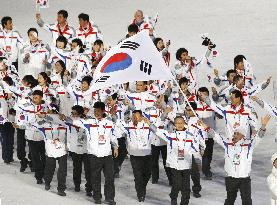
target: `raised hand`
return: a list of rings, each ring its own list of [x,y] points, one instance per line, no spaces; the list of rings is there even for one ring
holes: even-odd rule
[[[36,15],[36,20],[40,20],[41,19],[41,15],[42,14],[38,13]]]
[[[114,148],[113,150],[113,154],[116,159],[118,156],[118,148]]]
[[[271,117],[270,115],[265,115],[265,116],[261,118],[261,123],[264,128],[266,127]]]
[[[208,130],[209,126],[205,124],[202,120],[198,120],[197,123],[206,130],[207,128]]]
[[[213,96],[214,95],[218,94],[217,93],[217,91],[215,87],[210,88],[212,89]]]
[[[269,76],[266,82],[268,85],[270,83],[272,76]]]
[[[174,110],[173,109],[172,107],[166,107],[164,110],[165,113],[169,113]]]
[[[16,129],[20,127],[20,126],[15,123],[12,123],[13,127]]]
[[[219,73],[218,69],[215,68],[214,71],[214,75],[217,77],[219,77]]]
[[[143,117],[143,121],[147,124],[150,125],[152,123],[145,117]]]
[[[256,102],[258,99],[258,97],[256,96],[252,96],[251,99]]]
[[[59,114],[59,119],[61,120],[65,120],[66,116],[63,114]]]

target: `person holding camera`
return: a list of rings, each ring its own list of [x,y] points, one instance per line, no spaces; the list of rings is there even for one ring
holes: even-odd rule
[[[190,89],[195,93],[198,81],[197,76],[197,71],[199,66],[203,60],[207,59],[210,55],[213,48],[215,48],[215,45],[209,40],[207,45],[207,40],[204,40],[202,44],[202,45],[207,46],[207,49],[205,53],[205,59],[203,58],[202,58],[198,61],[195,57],[191,57],[188,50],[185,48],[179,48],[176,53],[176,56],[177,62],[176,62],[172,71],[173,76],[178,80],[179,80],[185,76],[188,80],[189,78]]]

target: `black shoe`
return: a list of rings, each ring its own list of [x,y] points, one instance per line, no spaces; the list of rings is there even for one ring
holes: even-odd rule
[[[75,192],[80,192],[80,186],[75,186],[75,190],[74,188]]]
[[[86,196],[91,197],[92,197],[92,193],[90,192],[86,192]]]
[[[119,178],[119,173],[114,173],[114,178]]]
[[[5,160],[3,161],[7,164],[9,164],[15,161],[13,160],[15,159],[11,158],[13,159]]]
[[[138,201],[140,202],[144,202],[145,200],[145,196],[141,196],[143,197],[138,197]]]
[[[66,193],[63,191],[58,191],[57,195],[58,194],[60,196],[66,196]]]
[[[210,171],[207,173],[206,172],[204,179],[207,180],[212,180],[213,173]]]
[[[201,197],[200,193],[198,193],[194,192],[193,195],[195,198],[200,198]]]
[[[20,168],[20,172],[24,172],[28,166],[28,162],[29,163],[27,159],[25,158],[20,161],[21,167]]]
[[[94,203],[97,204],[102,204],[101,199],[97,200],[94,200]]]
[[[4,163],[8,165],[9,163],[10,165],[10,161],[6,160],[4,160]]]
[[[116,202],[113,200],[106,200],[105,199],[104,204],[111,205],[116,205]]]
[[[212,180],[212,176],[206,176],[202,179],[207,180]]]
[[[46,191],[50,190],[50,185],[46,184],[45,185],[45,190],[48,190]]]
[[[37,179],[37,184],[42,184],[43,182],[43,180],[41,179]]]
[[[177,205],[177,199],[171,199],[171,205]]]
[[[26,170],[27,166],[27,164],[25,165],[26,164],[21,164],[20,171],[20,172],[24,172]]]

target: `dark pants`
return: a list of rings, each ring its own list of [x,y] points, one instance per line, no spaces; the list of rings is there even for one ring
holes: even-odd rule
[[[208,138],[205,143],[206,145],[206,146],[203,157],[202,158],[202,170],[203,174],[207,176],[211,171],[209,170],[211,169],[210,165],[212,160],[213,152],[214,140],[212,138]]]
[[[14,128],[10,122],[7,122],[2,125],[1,126],[1,137],[2,155],[2,159],[5,160],[3,161],[8,163],[12,161],[13,161],[14,136],[15,129]]]
[[[252,205],[251,192],[251,181],[250,177],[244,178],[240,178],[226,177],[225,180],[227,194],[227,198],[225,201],[224,205],[234,205],[237,195],[238,189],[240,192],[240,193],[242,201],[242,205]]]
[[[18,61],[14,62],[12,62],[12,65],[15,66],[15,67],[18,72]]]
[[[28,159],[26,157],[26,149],[25,151],[26,146],[25,131],[24,129],[17,129],[17,156],[20,161],[21,165],[27,167],[28,161]],[[30,153],[31,153],[30,146],[29,147],[29,155],[30,155],[29,158],[31,158],[31,154]]]
[[[73,179],[75,187],[80,187],[81,181],[82,168],[82,164],[84,164],[85,177],[86,181],[85,188],[86,186],[86,192],[92,192],[91,177],[91,173],[89,161],[88,156],[87,154],[79,154],[72,152],[71,151],[70,155],[72,159],[73,163]]]
[[[103,170],[104,175],[105,179],[104,191],[105,199],[108,200],[114,200],[115,195],[114,176],[114,167],[113,158],[111,155],[103,157],[97,157],[93,155],[90,154],[88,155],[91,168],[91,180],[92,184],[93,196],[94,200],[99,200],[102,198],[101,189],[101,171]]]
[[[137,197],[139,198],[141,197],[145,197],[146,193],[146,187],[149,180],[151,176],[151,169],[152,159],[151,155],[143,156],[132,156],[131,154],[130,159],[133,171],[135,184],[135,188],[137,193]]]
[[[46,156],[46,163],[44,172],[44,176],[45,184],[50,185],[51,181],[52,181],[56,166],[56,161],[58,161],[59,166],[57,174],[58,184],[58,191],[63,191],[66,189],[66,185],[67,167],[67,153],[66,155],[56,158]]]
[[[45,152],[45,142],[43,141],[33,141],[29,140],[28,143],[30,148],[32,161],[32,165],[34,169],[35,173],[35,177],[37,180],[41,180],[43,178],[44,174],[45,163],[46,159]]]
[[[200,192],[202,188],[200,182],[200,174],[199,169],[195,160],[194,156],[192,154],[192,163],[191,174],[191,178],[193,182],[192,190],[194,193],[198,193]]]
[[[126,140],[125,136],[117,139],[118,141],[118,146],[119,144],[118,151],[118,157],[114,158],[114,171],[115,173],[119,173],[120,169],[121,169],[121,165],[122,165],[127,155]]]
[[[166,167],[167,149],[167,145],[161,146],[155,146],[153,145],[151,146],[152,150],[152,181],[154,182],[158,182],[159,176],[159,157],[161,152],[163,163],[164,168],[169,181],[169,184],[171,184],[171,177],[170,168]]]
[[[187,205],[189,204],[190,194],[190,169],[182,170],[171,169],[172,179],[172,186],[170,196],[172,200],[177,199],[179,191],[181,191],[182,196],[181,199],[181,205]]]

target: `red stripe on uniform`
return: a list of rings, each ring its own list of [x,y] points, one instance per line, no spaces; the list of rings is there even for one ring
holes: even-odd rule
[[[192,144],[193,140],[189,140],[183,139],[184,142],[191,142]],[[171,140],[178,141],[180,140],[176,138],[171,138]]]
[[[230,114],[234,114],[234,115],[238,114],[245,115],[249,115],[249,113],[244,113],[237,111],[239,112],[230,111],[226,111],[226,113]]]

